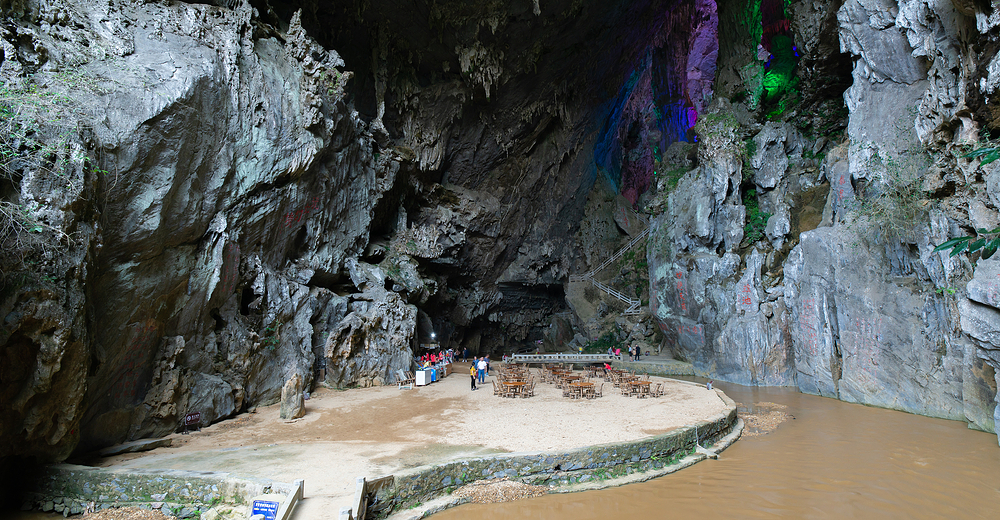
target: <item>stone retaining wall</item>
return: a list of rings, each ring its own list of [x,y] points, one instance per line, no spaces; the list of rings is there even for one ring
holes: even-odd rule
[[[146,509],[158,509],[169,515],[185,518],[197,518],[211,509],[221,510],[239,508],[249,510],[247,506],[253,497],[267,493],[289,494],[294,485],[262,479],[236,478],[227,473],[168,470],[146,470],[98,468],[65,464],[48,466],[25,498],[28,505],[42,511],[77,515],[92,507],[97,510],[113,507],[140,507]]]
[[[610,363],[615,369],[633,370],[637,373],[642,373],[657,376],[692,376],[696,375],[692,364],[680,361],[635,362],[631,361],[621,360]]]
[[[524,483],[560,487],[600,480],[613,479],[630,474],[661,470],[694,452],[697,445],[712,445],[732,431],[737,422],[736,404],[720,391],[716,391],[727,407],[727,411],[691,426],[686,426],[658,436],[635,441],[593,446],[562,452],[551,452],[508,454],[465,460],[418,468],[406,473],[396,475],[393,484],[378,493],[377,502],[383,505],[382,513],[389,513],[427,502],[448,494],[455,488],[477,480],[507,477]]]

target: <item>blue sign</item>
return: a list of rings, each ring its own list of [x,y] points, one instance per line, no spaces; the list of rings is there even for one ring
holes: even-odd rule
[[[279,503],[274,501],[255,500],[252,507],[251,516],[261,514],[265,517],[265,520],[275,520],[278,511]]]

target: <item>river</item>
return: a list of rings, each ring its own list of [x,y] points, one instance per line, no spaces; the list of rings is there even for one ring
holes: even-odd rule
[[[755,388],[718,384],[730,397],[748,407],[753,403],[776,403],[788,406],[784,411],[792,416],[767,435],[745,436],[721,454],[719,460],[707,460],[679,472],[644,483],[603,490],[553,495],[502,504],[467,504],[433,516],[434,520],[536,518],[573,520],[623,518],[649,519],[776,518],[843,519],[847,518],[954,519],[1000,518],[1000,452],[996,435],[970,430],[961,422],[936,419],[806,395],[784,388]]]

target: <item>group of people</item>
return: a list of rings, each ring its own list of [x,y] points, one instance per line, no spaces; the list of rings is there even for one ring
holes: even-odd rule
[[[633,343],[628,346],[628,353],[630,357],[631,361],[639,361],[641,353],[642,353],[641,348],[639,345]],[[607,351],[608,356],[610,357],[621,358],[621,348],[615,348],[609,347]]]
[[[485,378],[489,375],[490,365],[489,356],[476,358],[474,357],[470,367],[471,385],[471,390],[477,390],[477,381],[480,383],[485,383]]]
[[[452,349],[448,349],[437,352],[428,352],[419,357],[419,363],[421,367],[427,367],[441,363],[450,363],[454,362],[454,352]]]

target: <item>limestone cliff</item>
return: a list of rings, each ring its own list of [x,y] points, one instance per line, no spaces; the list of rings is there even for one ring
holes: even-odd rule
[[[803,391],[866,404],[967,421],[971,427],[996,432],[998,364],[994,322],[998,308],[989,295],[993,262],[932,251],[946,239],[997,226],[997,207],[990,179],[994,168],[966,156],[995,125],[990,99],[995,89],[985,65],[995,59],[995,11],[973,3],[906,1],[794,3],[771,17],[777,30],[768,37],[768,1],[761,2],[763,31],[744,41],[746,47],[767,43],[745,67],[766,61],[762,89],[744,75],[745,94],[717,98],[709,114],[699,122],[699,165],[659,195],[649,255],[652,310],[675,354],[690,359],[703,374],[745,384],[792,385]],[[782,50],[778,37],[792,38],[798,75],[789,106],[768,97],[782,88],[778,76]],[[842,112],[820,94],[847,83]],[[833,53],[838,50],[853,59],[853,67]],[[836,123],[840,112],[846,127]]]

